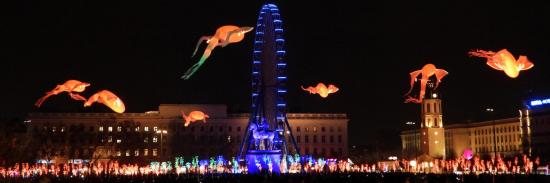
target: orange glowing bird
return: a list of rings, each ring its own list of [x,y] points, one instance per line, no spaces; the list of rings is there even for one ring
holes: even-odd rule
[[[250,32],[254,27],[240,27],[231,25],[227,25],[218,28],[213,36],[202,36],[199,40],[193,53],[192,58],[196,53],[200,44],[205,40],[208,45],[204,52],[199,61],[186,71],[186,73],[180,78],[188,80],[198,69],[205,61],[208,58],[215,47],[220,46],[224,47],[231,43],[241,42],[244,38],[245,33]]]
[[[490,51],[478,50],[469,52],[469,55],[479,57],[486,58],[487,60],[486,64],[493,68],[493,69],[500,70],[504,71],[506,75],[507,75],[511,78],[516,78],[519,74],[520,71],[525,70],[532,68],[535,65],[529,61],[526,56],[520,55],[517,61],[511,53],[507,49],[503,49],[495,53],[495,52]]]
[[[123,113],[125,110],[125,106],[121,99],[111,92],[107,90],[101,90],[93,95],[84,103],[84,107],[88,107],[92,105],[92,104],[96,102],[101,103],[107,106],[112,110],[115,112],[119,113]]]
[[[59,85],[58,85],[52,90],[48,92],[46,92],[46,95],[36,101],[35,106],[40,107],[45,100],[49,97],[53,95],[56,95],[63,92],[67,92],[70,96],[72,99],[86,101],[86,98],[78,94],[72,93],[75,92],[83,92],[87,86],[90,86],[90,84],[85,82],[83,82],[76,80],[69,80],[64,83],[65,84]]]
[[[198,121],[202,120],[205,124],[206,122],[206,118],[209,118],[209,116],[204,113],[200,111],[194,111],[190,112],[188,116],[187,115],[186,116],[182,110],[181,112],[182,116],[185,121],[185,122],[184,126],[186,127],[192,122]]]
[[[325,84],[321,83],[318,83],[316,87],[313,87],[311,86],[307,88],[304,88],[302,85],[301,87],[304,91],[308,91],[311,94],[318,94],[323,98],[325,98],[330,94],[337,92],[340,89],[335,86],[331,84],[328,85],[328,88]]]
[[[434,88],[434,90],[436,89],[441,81],[442,78],[448,74],[448,72],[442,69],[438,69],[432,64],[427,64],[420,70],[418,70],[410,73],[410,88],[409,90],[405,95],[409,97],[405,100],[405,103],[412,102],[417,103],[421,103],[423,98],[424,98],[425,93],[426,85],[430,77],[434,75],[436,76],[436,84]],[[419,94],[418,99],[416,99],[410,96],[408,96],[412,90],[414,83],[417,79],[418,75],[422,75],[422,78],[420,79],[421,83],[420,96]]]

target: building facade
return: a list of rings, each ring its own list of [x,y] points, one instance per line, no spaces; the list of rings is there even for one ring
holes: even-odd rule
[[[508,157],[520,154],[539,157],[545,162],[550,154],[550,99],[545,103],[538,100],[531,101],[527,104],[525,109],[518,110],[518,117],[491,120],[461,124],[446,125],[444,132],[444,139],[445,143],[444,150],[448,158],[455,158],[463,155],[466,150],[470,150],[476,155],[483,157],[494,157],[496,154]],[[402,142],[403,157],[408,158],[419,157],[413,152],[418,151],[423,152],[423,147],[419,143],[425,139],[419,132],[424,133],[423,125],[420,130],[416,129],[403,131],[401,134]],[[532,105],[534,103],[539,105]]]
[[[35,145],[36,159],[58,162],[64,162],[71,159],[79,159],[93,161],[102,161],[117,160],[121,162],[140,163],[147,163],[151,161],[171,160],[176,156],[182,156],[186,157],[197,156],[204,158],[222,155],[229,157],[233,157],[237,155],[245,131],[248,126],[249,114],[228,114],[226,105],[197,105],[161,104],[158,111],[151,111],[143,113],[126,113],[122,114],[110,113],[30,113],[27,118],[27,135]],[[346,157],[348,153],[347,125],[348,121],[346,114],[288,113],[287,117],[301,154],[310,154],[315,156],[332,157]],[[191,123],[188,127],[184,127],[181,115],[181,111],[188,113],[197,110],[202,111],[210,116],[205,123],[201,121]]]

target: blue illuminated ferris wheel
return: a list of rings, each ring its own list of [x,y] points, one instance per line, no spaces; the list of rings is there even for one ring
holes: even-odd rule
[[[261,8],[257,22],[252,63],[252,96],[251,113],[248,126],[243,139],[239,154],[239,158],[243,158],[246,154],[248,160],[250,155],[264,155],[272,154],[281,157],[288,154],[298,154],[299,152],[286,116],[286,105],[285,96],[287,92],[286,85],[287,78],[286,73],[287,62],[283,59],[286,53],[284,49],[283,29],[281,17],[277,6],[273,4],[266,4]]]

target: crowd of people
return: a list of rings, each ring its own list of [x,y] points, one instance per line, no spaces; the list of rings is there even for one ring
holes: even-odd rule
[[[288,158],[280,162],[279,167],[280,172],[273,172],[272,166],[276,166],[270,160],[266,169],[258,162],[258,167],[263,174],[268,175],[269,180],[308,180],[318,179],[327,181],[334,180],[368,179],[376,182],[393,178],[400,181],[405,180],[423,178],[416,175],[426,175],[425,179],[444,180],[462,180],[474,175],[480,180],[486,175],[497,175],[501,177],[533,176],[538,177],[540,173],[535,172],[537,167],[549,167],[541,164],[539,158],[532,160],[526,156],[516,157],[507,161],[497,155],[496,159],[485,160],[475,157],[471,159],[461,158],[450,160],[439,160],[435,159],[430,161],[416,162],[416,160],[405,160],[383,161],[371,164],[355,164],[350,159],[344,160],[303,157]],[[9,167],[0,167],[0,180],[51,179],[55,179],[59,181],[79,179],[94,182],[124,182],[128,179],[151,180],[160,180],[175,181],[186,180],[190,181],[204,179],[215,181],[219,179],[235,180],[242,178],[249,180],[268,179],[264,176],[258,176],[249,172],[245,162],[241,162],[234,160],[225,160],[222,156],[205,160],[200,160],[196,156],[189,161],[184,161],[182,157],[176,157],[175,161],[155,162],[146,165],[130,164],[121,164],[116,161],[100,163],[75,164],[19,163]],[[281,176],[276,178],[272,176]]]

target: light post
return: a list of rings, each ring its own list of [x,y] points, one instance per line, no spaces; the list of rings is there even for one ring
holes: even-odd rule
[[[414,159],[416,163],[416,159],[418,155],[417,156],[418,147],[416,134],[417,133],[413,132],[414,144],[414,148],[415,154]],[[415,130],[414,125],[417,123],[410,121],[409,121],[404,124],[409,125],[411,125],[413,130]],[[421,132],[419,131],[418,131],[419,133]]]
[[[491,116],[493,119],[493,148],[495,161],[496,163],[496,154],[497,156],[496,151],[496,129],[495,125],[496,127],[493,111],[494,113],[494,109],[492,108],[487,108],[486,111],[492,114]]]
[[[158,134],[160,134],[161,138],[160,145],[160,156],[159,156],[162,161],[163,151],[163,134],[167,134],[167,130],[160,130],[160,129],[155,132]]]

